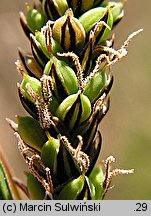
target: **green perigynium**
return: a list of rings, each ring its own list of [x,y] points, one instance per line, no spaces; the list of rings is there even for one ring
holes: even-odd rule
[[[20,19],[22,27],[30,42],[31,48],[31,52],[25,53],[19,50],[19,58],[16,64],[18,70],[22,76],[22,82],[18,85],[18,89],[21,102],[23,106],[30,116],[21,117],[17,116],[17,125],[9,120],[10,124],[15,131],[18,142],[19,150],[26,161],[29,169],[29,173],[27,173],[27,188],[29,198],[36,199],[103,199],[108,188],[112,177],[119,174],[128,174],[133,172],[133,170],[123,170],[117,169],[111,170],[111,164],[115,159],[111,155],[104,163],[94,167],[99,156],[102,142],[101,134],[98,129],[99,124],[108,111],[110,102],[109,98],[109,94],[113,81],[113,77],[110,71],[111,66],[124,57],[127,53],[126,49],[130,41],[140,30],[131,34],[119,50],[113,50],[114,37],[111,34],[112,30],[122,18],[124,14],[122,2],[105,2],[101,0],[80,1],[70,0],[42,0],[37,3],[33,7],[27,4],[27,14],[20,13]]]

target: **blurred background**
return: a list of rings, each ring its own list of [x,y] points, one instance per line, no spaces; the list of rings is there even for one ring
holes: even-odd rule
[[[151,110],[151,42],[150,44],[151,36],[150,16],[151,1],[147,1],[143,2],[139,0],[128,0],[125,6],[125,17],[115,30],[116,41],[115,46],[118,49],[130,33],[141,28],[145,29],[142,33],[133,39],[129,46],[129,52],[128,56],[114,66],[112,69],[114,76],[114,84],[111,93],[111,106],[109,112],[102,122],[100,129],[102,134],[103,140],[102,150],[100,156],[100,160],[105,159],[110,155],[116,156],[116,162],[113,167],[129,169],[130,168],[135,168],[135,174],[131,175],[114,177],[112,184],[115,187],[107,192],[105,199],[129,200],[136,199],[151,199]],[[14,0],[8,1],[4,0],[0,0],[0,24],[1,28],[0,35],[0,146],[3,150],[8,162],[11,166],[15,175],[25,181],[25,177],[23,172],[26,168],[25,162],[20,155],[17,148],[16,140],[11,130],[6,122],[5,118],[8,117],[15,121],[15,115],[27,115],[22,107],[18,96],[16,84],[21,78],[17,71],[14,63],[17,58],[17,50],[19,46],[28,51],[29,47],[28,41],[23,32],[20,26],[18,15],[19,11],[25,9],[25,1]],[[29,3],[33,1],[28,0]]]

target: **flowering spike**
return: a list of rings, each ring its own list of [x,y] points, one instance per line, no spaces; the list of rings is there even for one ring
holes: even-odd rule
[[[111,66],[127,55],[127,49],[129,44],[133,37],[140,33],[142,29],[132,33],[118,50],[113,49],[115,37],[112,33],[114,27],[122,18],[124,14],[123,7],[125,3],[97,0],[50,0],[41,0],[31,6],[27,4],[27,12],[25,16],[21,11],[20,16],[21,25],[31,44],[31,51],[27,53],[19,51],[19,59],[16,63],[17,69],[21,75],[22,80],[18,87],[19,96],[22,104],[28,113],[32,116],[18,117],[16,123],[8,119],[7,120],[13,130],[18,141],[18,147],[27,164],[29,171],[27,174],[27,187],[25,191],[29,198],[34,199],[103,199],[105,194],[109,188],[112,177],[121,174],[128,174],[133,173],[133,170],[111,169],[111,163],[115,161],[115,157],[111,156],[103,163],[105,168],[103,171],[103,164],[94,167],[100,154],[102,143],[102,138],[99,128],[103,118],[108,112],[110,105],[110,97],[109,93],[113,83],[113,76],[111,73]]]

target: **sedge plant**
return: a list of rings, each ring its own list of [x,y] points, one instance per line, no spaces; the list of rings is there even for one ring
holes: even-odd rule
[[[29,199],[70,200],[102,200],[110,186],[112,177],[121,174],[126,174],[133,173],[133,169],[129,170],[117,169],[112,169],[111,165],[115,160],[114,156],[110,156],[105,160],[100,163],[96,163],[101,151],[102,138],[99,127],[110,106],[110,98],[109,94],[113,83],[113,76],[110,67],[127,55],[127,48],[129,43],[134,36],[138,34],[141,30],[132,33],[118,50],[113,49],[115,37],[112,32],[115,26],[120,22],[124,15],[124,1],[118,2],[95,0],[39,0],[30,5],[26,2],[27,14],[20,12],[20,22],[24,32],[30,43],[30,52],[25,52],[19,49],[19,57],[16,63],[17,69],[22,77],[22,82],[17,84],[20,101],[28,114],[25,116],[16,115],[16,122],[7,119],[16,136],[19,150],[23,157],[27,165],[28,169],[26,176],[27,182],[24,184],[10,175],[8,179],[4,161],[0,165],[0,199],[16,199],[14,191],[17,191],[17,185],[23,190]],[[11,181],[15,189],[12,189],[10,183]]]

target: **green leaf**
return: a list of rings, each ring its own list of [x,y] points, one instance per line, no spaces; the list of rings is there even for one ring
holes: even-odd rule
[[[12,194],[11,191],[6,175],[2,162],[0,160],[0,200],[13,200]]]

